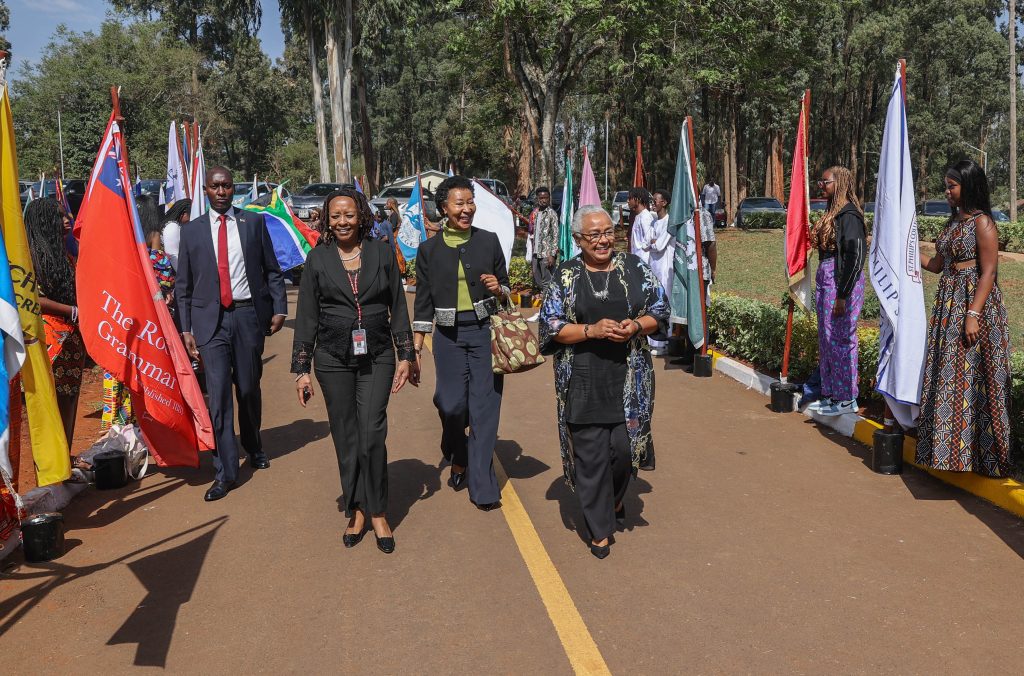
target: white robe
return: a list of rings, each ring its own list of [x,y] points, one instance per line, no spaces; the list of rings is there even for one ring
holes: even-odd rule
[[[650,264],[651,258],[651,241],[654,237],[654,217],[650,210],[644,210],[635,217],[632,229],[631,238],[631,252],[641,258],[645,263]]]
[[[655,242],[650,244],[649,259],[649,264],[662,285],[667,297],[671,298],[671,293],[673,276],[674,246],[674,239],[668,232],[669,219],[667,214],[664,219],[659,219],[653,223],[653,238]]]

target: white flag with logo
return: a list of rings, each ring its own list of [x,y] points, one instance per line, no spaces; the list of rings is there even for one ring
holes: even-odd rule
[[[159,203],[170,206],[175,202],[186,197],[185,186],[186,177],[182,177],[182,169],[184,165],[181,155],[181,147],[174,122],[172,121],[169,128],[167,169],[165,183],[160,195]]]
[[[919,254],[917,221],[904,96],[905,85],[898,68],[888,107],[880,155],[872,242],[869,253],[870,278],[881,305],[879,356],[876,389],[882,394],[899,424],[905,428],[914,427],[920,411],[921,389],[926,354],[927,328]]]

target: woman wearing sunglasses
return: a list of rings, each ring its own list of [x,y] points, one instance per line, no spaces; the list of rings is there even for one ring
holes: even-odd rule
[[[834,166],[824,172],[817,184],[828,200],[827,208],[820,220],[810,229],[810,244],[818,250],[819,262],[816,278],[816,301],[822,398],[808,409],[825,417],[857,412],[858,378],[858,353],[857,322],[863,305],[865,281],[863,271],[866,253],[866,232],[863,213],[858,199],[854,192],[851,172],[846,167]]]

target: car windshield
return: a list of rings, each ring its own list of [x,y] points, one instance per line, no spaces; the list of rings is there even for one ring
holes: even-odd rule
[[[618,191],[615,196],[613,201],[617,203],[625,203],[628,199],[628,191]]]
[[[139,185],[140,193],[144,195],[158,195],[163,185],[162,181],[150,179],[151,180],[142,180]]]
[[[812,211],[824,211],[827,206],[827,200],[810,200],[810,207]]]
[[[301,189],[298,194],[306,196],[325,196],[339,187],[339,184],[322,184],[310,184]]]
[[[407,199],[411,196],[413,189],[412,187],[394,187],[385,189],[380,193],[379,197],[384,198],[396,198]]]
[[[745,208],[782,208],[781,204],[777,199],[771,198],[765,198],[748,198],[743,201],[742,206]]]
[[[946,216],[951,214],[951,208],[947,202],[943,201],[930,201],[925,203],[923,211],[924,215],[929,215]]]

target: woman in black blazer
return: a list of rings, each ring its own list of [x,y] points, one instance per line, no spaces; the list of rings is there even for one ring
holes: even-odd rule
[[[427,334],[433,331],[433,351],[437,378],[434,401],[442,422],[442,453],[452,463],[450,483],[456,491],[468,482],[470,500],[485,511],[499,507],[500,492],[492,461],[497,434],[504,377],[492,373],[490,317],[509,293],[505,257],[495,233],[472,227],[475,210],[473,182],[461,176],[453,176],[442,182],[435,192],[437,209],[444,214],[440,234],[420,244],[416,262],[416,295],[413,327],[417,361]]]
[[[419,382],[404,292],[396,258],[390,246],[367,236],[374,223],[366,197],[353,189],[345,188],[330,193],[325,200],[318,244],[309,254],[304,265],[297,308],[292,363],[300,405],[304,407],[314,392],[310,372],[313,367],[324,395],[340,473],[348,525],[342,543],[349,548],[361,542],[369,519],[381,550],[390,554],[396,545],[386,518],[388,493],[386,441],[388,396],[399,391],[410,378],[415,386]]]

